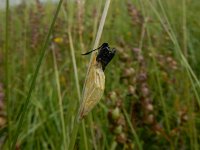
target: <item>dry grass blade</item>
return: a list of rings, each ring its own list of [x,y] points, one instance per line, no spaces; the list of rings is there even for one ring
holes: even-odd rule
[[[110,0],[107,0],[105,4],[104,10],[102,15],[99,27],[96,38],[95,42],[94,47],[97,47],[99,43],[101,35],[102,35],[102,33],[105,22],[108,11],[109,6],[110,4]],[[72,135],[69,147],[70,150],[74,148],[74,144],[75,144],[77,134],[79,126],[78,124],[75,124],[75,127],[73,128]],[[89,72],[92,62],[93,58],[94,59],[96,55],[96,53],[93,53],[91,56],[90,62],[87,73],[85,81],[86,84],[87,78],[87,76]],[[82,95],[83,97],[85,89],[85,84],[84,85]]]
[[[83,87],[82,96],[82,103],[80,107],[78,116],[78,120],[82,119],[83,116],[87,115],[88,112],[92,110],[92,109],[98,102],[101,98],[103,94],[105,83],[105,76],[103,72],[99,71],[95,73],[94,70],[96,63],[95,64],[96,60],[97,52],[93,53],[92,54],[90,60],[90,61],[85,79],[85,82]],[[95,41],[93,49],[95,49],[98,47],[101,36],[105,22],[108,10],[110,4],[110,0],[107,0],[105,4],[104,10],[102,15],[99,27]],[[90,102],[86,103],[86,99],[91,98],[92,96],[93,98]],[[97,81],[94,82],[94,81],[90,79],[96,79]],[[94,91],[91,89],[96,89],[96,91]],[[97,79],[97,78],[98,75],[98,79]]]

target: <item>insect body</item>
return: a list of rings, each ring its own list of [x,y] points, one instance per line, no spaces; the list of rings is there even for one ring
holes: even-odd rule
[[[111,61],[115,54],[116,50],[114,49],[110,49],[108,43],[103,43],[100,47],[96,49],[91,51],[84,54],[82,55],[86,55],[94,51],[98,50],[98,52],[97,56],[92,58],[91,66],[89,68],[88,73],[86,77],[85,86],[82,97],[82,103],[79,109],[79,114],[78,118],[79,120],[81,119],[89,113],[93,108],[100,100],[103,94],[105,87],[105,76],[104,71],[109,62]]]
[[[96,49],[91,51],[81,55],[86,55],[94,51],[99,50],[98,53],[97,58],[96,56],[96,61],[100,63],[101,63],[101,65],[104,72],[105,68],[110,61],[111,61],[115,54],[116,50],[113,48],[111,51],[109,46],[108,43],[103,43],[100,47]]]

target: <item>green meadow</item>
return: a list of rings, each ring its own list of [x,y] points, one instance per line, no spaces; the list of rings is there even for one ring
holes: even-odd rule
[[[10,6],[10,1],[6,0],[6,7],[0,10],[0,149],[5,150],[134,150],[200,150],[200,34],[200,0],[194,0],[81,0],[61,0],[56,3],[50,2],[43,3],[37,0],[30,4],[24,1],[19,5]],[[81,120],[77,121],[78,111],[81,104],[85,80],[91,56],[96,52],[86,55],[80,55],[100,46],[103,43],[109,43],[110,47],[116,49],[116,54],[105,70],[105,91],[99,103]]]

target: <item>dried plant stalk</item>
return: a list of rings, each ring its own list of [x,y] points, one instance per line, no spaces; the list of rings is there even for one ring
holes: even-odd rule
[[[81,120],[84,116],[88,114],[88,113],[100,100],[103,94],[105,86],[105,76],[103,71],[99,65],[102,65],[98,63],[97,64],[96,59],[97,53],[95,52],[93,53],[92,53],[90,61],[88,68],[86,77],[83,89],[82,96],[82,101],[81,105],[79,109],[78,118],[78,120]],[[103,12],[100,23],[96,38],[95,40],[94,47],[93,49],[97,47],[99,44],[100,38],[102,33],[106,18],[108,10],[110,4],[110,0],[106,0],[105,6]]]

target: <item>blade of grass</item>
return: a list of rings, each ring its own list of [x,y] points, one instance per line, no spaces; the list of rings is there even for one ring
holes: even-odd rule
[[[160,71],[159,70],[158,65],[156,60],[155,55],[152,55],[154,67],[156,71],[155,74],[155,78],[157,86],[159,93],[161,104],[163,109],[165,125],[168,133],[170,133],[171,129],[170,128],[170,123],[169,118],[170,118],[167,108],[167,103],[165,101],[164,96],[163,89],[161,85]],[[151,48],[151,52],[154,54],[156,54],[156,51],[154,50],[151,38],[149,28],[147,24],[146,27],[146,31],[148,39],[148,43]],[[142,10],[143,15],[146,16],[147,16],[148,12],[145,11],[144,5],[144,1],[141,1],[140,3]],[[174,149],[174,147],[171,140],[170,142],[169,140],[171,149]]]
[[[97,14],[95,18],[94,19],[93,33],[93,37],[95,37],[97,33],[98,25],[100,15],[101,9],[101,7],[98,7],[97,10]],[[102,6],[102,0],[100,0],[98,4],[98,6]],[[93,41],[94,44],[95,40],[95,38]],[[85,53],[86,53],[86,51],[82,52]]]
[[[80,87],[78,73],[77,67],[75,54],[74,49],[72,38],[71,34],[71,30],[69,28],[68,32],[70,47],[71,55],[73,64],[75,79],[76,87],[78,95],[79,101],[80,102],[81,95],[80,92]]]
[[[105,22],[105,21],[107,14],[110,3],[110,0],[107,0],[105,4],[105,5],[101,19],[99,27],[95,41],[93,48],[94,49],[98,47],[100,40],[103,29]],[[87,72],[84,85],[83,88],[82,95],[85,91],[85,84],[87,80],[88,74],[91,67],[92,61],[94,58],[95,57],[96,57],[97,52],[93,52],[91,55],[91,56]]]
[[[11,143],[11,126],[10,121],[11,123],[10,110],[8,109],[9,107],[10,99],[9,95],[10,97],[10,92],[9,85],[10,81],[8,80],[10,80],[9,65],[9,46],[8,48],[9,42],[9,0],[7,0],[6,3],[6,14],[5,29],[5,33],[6,31],[5,36],[5,89],[6,87],[5,94],[6,108],[7,114],[8,130],[8,146],[10,149]]]
[[[110,0],[107,0],[105,4],[103,12],[100,23],[96,38],[93,48],[93,49],[99,45],[99,43],[103,29],[105,22],[108,10],[110,4]],[[76,122],[77,118],[76,116],[75,120],[76,124],[75,122],[75,127],[73,128],[71,142],[70,140],[69,150],[73,150],[74,149],[74,145],[76,140],[77,132],[78,132],[79,124]],[[92,53],[89,65],[86,76],[84,85],[82,93],[84,93],[85,89],[85,85],[87,78],[91,65],[92,60],[95,56],[95,53]],[[83,120],[82,122],[84,122]]]
[[[32,80],[27,97],[23,105],[22,106],[18,116],[19,116],[19,123],[18,123],[16,132],[13,138],[12,147],[10,148],[15,149],[15,147],[20,131],[21,130],[24,119],[25,116],[28,109],[28,104],[29,104],[33,89],[34,89],[35,84],[36,80],[40,67],[42,63],[42,61],[45,55],[46,50],[50,41],[50,37],[55,23],[57,17],[62,3],[63,1],[64,0],[60,0],[58,5],[54,16],[50,27],[45,41],[41,50],[41,52],[39,58],[34,74],[32,78]]]
[[[186,1],[184,0],[182,2],[183,7],[182,5],[183,9],[183,40],[184,54],[187,59],[188,57],[188,53],[187,46],[188,48],[187,41],[187,19],[186,14],[187,16],[186,11]]]
[[[79,104],[81,99],[80,87],[78,73],[76,61],[74,46],[72,37],[71,32],[71,25],[72,21],[71,19],[68,23],[68,31],[67,31],[69,39],[70,49],[73,66],[75,79],[76,87],[78,96]],[[85,145],[84,149],[88,149],[88,145],[86,131],[85,122],[82,122],[82,129],[84,140],[84,147]],[[74,133],[72,133],[72,139],[71,137],[70,140],[71,138],[70,142],[70,144],[72,140],[73,141],[75,142],[76,137],[73,136],[74,135],[76,135],[78,131],[78,127],[79,128],[77,123],[76,122],[76,114],[75,117],[71,117],[75,119],[73,120],[74,124],[74,128],[73,126],[74,130]],[[64,7],[62,7],[63,13],[66,20],[67,20],[67,16],[66,11]],[[73,15],[69,16],[72,17],[72,16]]]
[[[158,3],[162,11],[163,16],[162,18],[160,13],[159,13],[151,2],[148,2],[161,23],[168,34],[172,41],[175,46],[177,53],[182,63],[183,67],[185,67],[186,73],[188,76],[192,85],[193,90],[197,100],[198,105],[200,105],[200,101],[198,93],[196,87],[195,86],[196,82],[199,87],[199,81],[194,73],[194,72],[189,64],[187,60],[187,35],[186,33],[182,33],[184,34],[183,38],[184,48],[184,55],[183,52],[181,50],[180,46],[174,32],[173,31],[172,27],[168,19],[165,11],[163,5],[160,0],[158,0]],[[184,0],[183,3],[183,32],[186,32],[186,13],[185,11],[186,7],[185,9],[186,5]],[[194,134],[189,136],[192,137],[196,137],[193,139],[190,138],[190,140],[195,141],[195,142],[190,142],[197,147],[198,147],[198,142],[197,144],[196,139],[197,139],[195,133],[197,132],[189,133],[190,134]],[[194,121],[193,123],[190,122],[191,129],[189,130],[193,131],[193,129],[196,129]],[[191,103],[190,101],[187,103]],[[163,23],[166,22],[167,24]],[[194,147],[193,145],[192,147]],[[164,18],[164,21],[163,19]]]
[[[165,23],[162,18],[161,16],[156,9],[152,4],[150,1],[147,1],[155,14],[156,14],[157,18],[159,19],[165,30],[169,36],[173,43],[178,53],[183,66],[184,66],[189,76],[191,76],[191,84],[197,84],[199,90],[200,88],[200,83],[197,77],[191,67],[186,58],[183,54],[179,45],[176,37],[170,24],[168,19],[167,18],[165,11],[160,1],[161,0],[158,0],[160,6],[164,15],[165,20],[167,24],[166,26]],[[195,94],[197,101],[197,102],[200,107],[200,98],[198,94]],[[197,87],[195,86],[192,87],[196,87],[195,88],[193,88],[193,89],[195,93],[199,93],[197,91]]]
[[[52,45],[52,51],[54,66],[55,76],[57,88],[57,91],[59,103],[60,115],[62,127],[63,141],[64,145],[64,149],[67,149],[66,136],[65,124],[64,117],[63,107],[62,100],[60,85],[58,70],[57,61],[55,51],[54,45]]]
[[[136,132],[133,127],[131,122],[128,116],[128,114],[124,108],[123,107],[123,112],[124,114],[128,124],[131,129],[132,135],[133,133],[134,138],[139,150],[142,150],[142,148],[143,150],[142,145]]]
[[[158,87],[158,89],[160,97],[161,103],[163,108],[164,116],[165,123],[168,133],[170,132],[169,114],[168,113],[166,108],[167,108],[164,98],[163,91],[161,86],[161,82],[160,75],[158,70],[159,70],[157,65],[155,57],[153,57],[153,59],[154,67],[155,67],[157,71],[156,72],[156,79]],[[147,27],[147,21],[145,18],[144,24],[142,29],[142,33],[141,37],[142,37],[140,41],[141,41],[140,44],[140,49],[142,49],[143,44],[142,46],[143,41],[142,43],[144,36],[144,34],[146,31],[148,36],[149,34],[149,29]],[[142,10],[143,15],[145,16],[145,11],[143,3],[143,1],[140,1],[140,3]],[[149,45],[152,47],[151,39],[149,37]],[[151,49],[153,54],[157,53],[152,50],[154,49]]]
[[[100,40],[103,30],[103,29],[105,22],[108,11],[110,4],[110,0],[107,0],[104,7],[103,13],[101,18],[100,23],[96,37],[95,42],[93,48],[94,50],[97,46],[98,47]],[[82,97],[83,95],[83,94],[85,90],[85,84],[87,80],[88,74],[91,67],[92,61],[95,56],[96,58],[96,55],[97,51],[96,53],[92,53],[90,60],[89,66],[87,72],[84,85],[82,93]],[[92,128],[91,127],[91,132],[94,145],[94,149],[97,149],[95,139],[94,133]],[[89,122],[90,126],[94,124],[93,123],[92,114],[88,114],[90,115],[89,120]]]
[[[194,110],[193,111],[194,107],[194,102],[192,102],[192,107],[189,107],[189,115],[190,115],[192,119],[188,123],[190,131],[193,131],[189,133],[192,134],[189,136],[192,137],[192,138],[190,138],[191,144],[191,150],[193,145],[193,149],[199,149],[198,142],[197,132],[196,129],[197,129],[196,126],[196,122],[193,114]],[[187,11],[186,0],[182,0],[182,4],[183,18],[183,47],[184,56],[185,56],[187,60],[188,57],[188,51],[187,46],[188,48],[187,32]],[[187,83],[186,88],[187,86],[187,90],[189,94],[190,88]],[[187,100],[188,106],[191,105],[191,101],[189,99],[188,102]],[[196,96],[197,95],[198,95],[197,91],[195,90],[194,91]],[[193,88],[194,90],[195,89],[194,85],[195,84],[192,84]],[[189,77],[190,78],[191,78],[190,74]],[[192,81],[192,79],[189,80]],[[193,141],[192,139],[193,138]]]
[[[69,28],[68,33],[70,44],[70,49],[72,57],[74,71],[76,86],[79,99],[79,103],[80,103],[81,97],[80,91],[80,87],[79,83],[78,74],[76,62],[76,58],[75,56],[73,43],[71,33],[71,28],[70,30]],[[86,133],[85,126],[85,122],[80,123],[82,124],[82,128],[84,140],[85,149],[88,149],[88,146]],[[74,123],[76,129],[75,130],[76,134],[74,135],[76,135],[78,131],[78,126],[77,128],[78,124],[76,122],[76,118],[75,116]],[[71,144],[71,141],[70,142]]]

